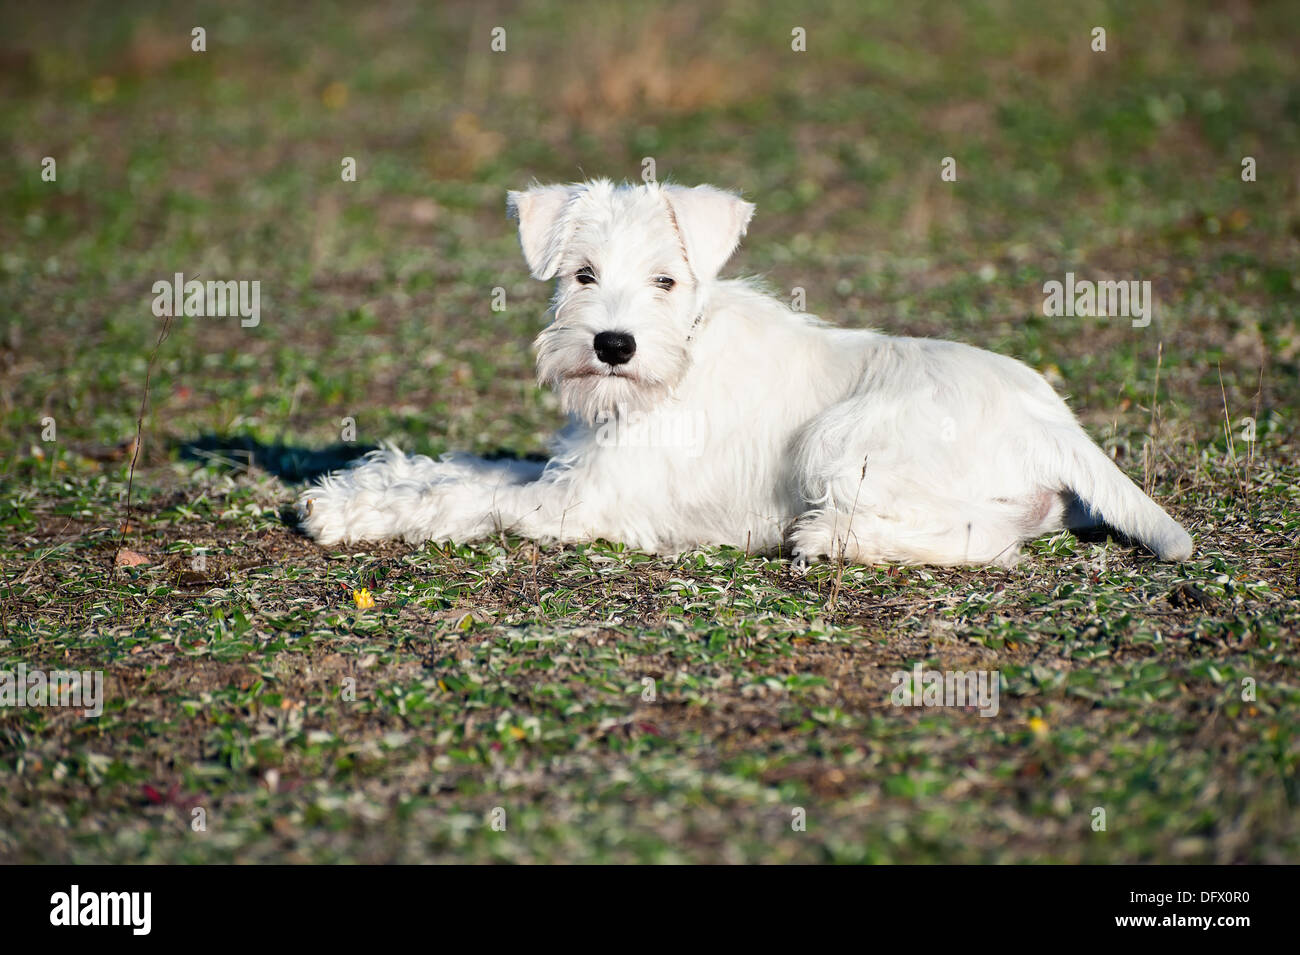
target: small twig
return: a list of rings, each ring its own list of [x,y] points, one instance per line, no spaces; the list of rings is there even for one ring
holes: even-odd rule
[[[1154,467],[1153,463],[1156,451],[1156,440],[1158,425],[1157,413],[1158,409],[1158,397],[1159,381],[1162,364],[1163,341],[1158,343],[1157,358],[1152,397],[1148,440],[1144,450],[1144,490],[1149,496],[1154,488],[1155,480]]]
[[[163,325],[147,366],[145,383],[140,409],[137,419],[137,428],[128,475],[128,483],[125,499],[125,515],[120,530],[118,546],[114,553],[114,561],[124,545],[126,534],[130,526],[131,514],[131,502],[133,487],[133,480],[142,441],[143,421],[146,412],[153,368],[162,345],[170,331],[172,318],[170,314],[164,317]]]
[[[855,495],[849,515],[844,542],[840,545],[836,575],[832,583],[832,589],[828,601],[828,613],[834,614],[845,568],[845,562],[848,536],[852,533],[852,519],[855,514],[861,488],[865,480],[869,456],[864,456],[859,483],[855,491]],[[837,534],[838,516],[833,530],[832,547],[834,547]]]
[[[1218,375],[1221,391],[1223,406],[1225,435],[1230,462],[1234,475],[1241,480],[1237,467],[1237,461],[1235,453],[1235,444],[1233,440],[1231,423],[1226,400],[1226,392],[1222,378],[1221,363],[1218,364]]]
[[[9,640],[9,634],[7,626],[7,615],[5,611],[6,601],[0,601],[0,627],[3,631],[3,636],[6,641]],[[6,588],[9,592],[11,600],[12,598],[12,592],[8,585],[7,573],[5,579]]]
[[[1248,501],[1249,489],[1249,476],[1251,467],[1253,463],[1254,451],[1259,438],[1258,433],[1260,404],[1262,396],[1262,386],[1267,353],[1262,353],[1252,420],[1252,430],[1251,434],[1254,439],[1248,443],[1247,455],[1245,465],[1245,488]]]
[[[51,547],[37,557],[28,567],[26,571],[18,581],[19,585],[23,585],[40,564],[50,555],[71,545],[73,541],[66,541]]]
[[[540,588],[538,577],[539,569],[540,546],[534,541],[532,549],[531,561],[532,569],[532,581],[534,586],[535,604],[538,614],[542,614]]]

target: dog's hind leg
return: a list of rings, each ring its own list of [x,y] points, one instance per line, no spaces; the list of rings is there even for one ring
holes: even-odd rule
[[[1015,564],[1027,524],[1052,520],[1057,509],[1026,479],[1005,480],[996,455],[973,453],[962,441],[955,419],[951,438],[935,428],[932,410],[888,394],[856,395],[823,413],[807,425],[792,446],[793,484],[804,509],[787,534],[793,557],[804,564],[824,557],[864,564],[887,562],[942,565]]]
[[[1013,566],[1019,561],[1022,538],[1016,508],[995,503],[982,508],[935,501],[934,506],[886,516],[859,509],[853,513],[836,508],[810,509],[795,522],[788,536],[791,557],[800,567],[821,559],[859,564],[892,563],[941,565],[982,565]]]

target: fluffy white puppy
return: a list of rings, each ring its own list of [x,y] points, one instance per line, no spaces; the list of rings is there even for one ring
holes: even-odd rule
[[[1096,447],[1042,376],[1013,359],[961,344],[836,328],[788,308],[747,282],[717,278],[755,211],[751,204],[710,186],[618,185],[600,180],[510,192],[507,208],[517,217],[524,256],[534,278],[557,278],[552,322],[536,339],[538,381],[555,389],[571,420],[548,463],[489,461],[453,454],[436,461],[386,448],[304,490],[299,501],[303,528],[322,544],[386,539],[470,541],[502,530],[546,542],[609,539],[641,550],[672,553],[712,543],[787,554],[801,563],[826,556],[862,563],[1013,564],[1023,541],[1064,528],[1104,523],[1145,545],[1163,560],[1184,560],[1192,554],[1192,538]]]

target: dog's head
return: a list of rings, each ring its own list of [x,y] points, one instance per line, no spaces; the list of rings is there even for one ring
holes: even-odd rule
[[[509,194],[508,211],[518,218],[521,246],[533,277],[557,280],[552,322],[536,341],[539,382],[556,388],[565,410],[591,423],[601,416],[651,408],[677,384],[690,366],[690,341],[706,303],[709,287],[744,233],[755,207],[731,194],[704,185],[691,188],[671,185],[615,186],[605,179],[581,184],[540,186]]]

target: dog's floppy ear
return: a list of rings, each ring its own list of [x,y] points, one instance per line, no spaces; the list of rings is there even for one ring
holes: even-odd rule
[[[688,260],[699,281],[708,281],[714,278],[736,248],[755,210],[755,206],[733,194],[705,185],[686,187],[664,186],[664,194],[683,240]]]
[[[524,256],[533,277],[543,280],[553,277],[558,269],[567,231],[564,227],[564,213],[567,203],[578,191],[573,187],[562,185],[543,186],[535,185],[523,191],[508,191],[507,214],[519,221],[519,235]]]

